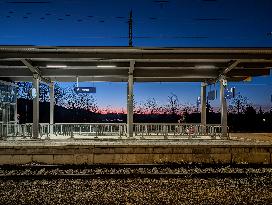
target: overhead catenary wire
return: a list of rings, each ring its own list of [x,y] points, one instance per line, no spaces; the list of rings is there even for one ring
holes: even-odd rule
[[[23,12],[24,14],[21,18],[27,23],[32,23],[31,19],[38,19],[41,23],[45,23],[48,19],[52,23],[51,21],[55,19],[56,23],[60,23],[68,21],[73,21],[76,23],[108,23],[114,21],[124,23],[129,23],[129,18],[128,21],[126,15],[105,15],[107,16],[89,14],[81,15],[74,12],[65,12],[61,14],[53,12],[48,11],[43,14],[39,13],[38,17],[34,16],[35,12],[28,12],[30,11]],[[219,23],[227,21],[232,21],[233,19],[229,17],[217,16],[208,16],[183,19],[180,19],[180,16],[171,16],[169,17],[161,15],[158,16],[154,15],[153,16],[137,17],[137,16],[133,18],[133,24],[148,23],[174,22],[178,19],[178,24],[188,24],[196,25],[200,23]],[[217,38],[229,40],[244,40],[251,41],[252,37],[248,35],[240,36],[232,35],[234,36],[227,35],[223,35],[217,36],[213,34],[206,35],[204,34],[196,35],[192,34],[162,35],[155,35],[138,35],[132,37],[135,39],[175,39],[196,39],[194,40],[209,39],[207,38],[213,39]],[[64,38],[77,38],[81,39],[96,38],[112,39],[116,38],[123,39],[130,38],[123,36],[109,36],[105,35],[97,36],[92,36],[91,35],[87,36],[71,37],[69,36]],[[13,11],[8,9],[7,14],[3,13],[2,16],[11,20],[15,17],[19,17],[22,12]],[[268,32],[259,37],[267,36],[268,39],[272,36],[272,32]],[[170,3],[170,1],[153,1],[156,3]],[[19,3],[16,1],[8,1],[5,3]],[[43,1],[34,1],[37,3],[42,3]],[[51,1],[44,1],[46,3],[51,3]],[[242,21],[246,21],[249,19],[242,19]],[[30,1],[24,3],[32,3]],[[17,38],[25,38],[23,36]],[[215,1],[213,0],[205,0],[208,1]],[[5,38],[10,38],[8,37],[2,37]],[[13,37],[14,39],[17,37]],[[0,16],[1,19],[1,13]]]
[[[235,19],[229,17],[219,16],[206,16],[186,18],[182,18],[182,20],[180,16],[172,16],[168,17],[160,15],[158,16],[150,16],[142,17],[140,16],[134,17],[133,22],[135,23],[160,22],[173,22],[178,20],[179,25],[180,24],[191,24],[208,23],[224,22],[228,21],[231,22]],[[40,17],[37,17],[37,19],[42,18],[44,15],[47,16],[55,17],[56,19],[61,18],[69,17],[74,17],[77,19],[98,19],[98,21],[110,21],[114,20],[121,21],[125,19],[126,19],[126,17],[121,15],[114,15],[108,16],[85,14],[87,15],[77,15],[76,13],[72,14],[71,12],[68,14],[52,14],[51,12],[47,12],[44,14],[39,13]],[[13,12],[12,10],[12,13],[8,13],[10,17],[17,16],[17,12]],[[246,21],[250,21],[250,19],[239,19],[239,21],[246,22]],[[25,14],[30,15],[34,13],[28,12]],[[259,21],[263,21],[265,19],[260,18]],[[123,22],[128,24],[128,21]],[[33,18],[35,18],[34,15]],[[68,19],[71,20],[71,18]],[[269,31],[268,34],[270,33]]]

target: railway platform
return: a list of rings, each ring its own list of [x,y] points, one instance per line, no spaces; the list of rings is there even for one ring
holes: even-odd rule
[[[271,158],[272,150],[272,141],[266,141],[217,140],[137,140],[123,139],[112,140],[105,139],[83,140],[70,139],[70,140],[9,140],[0,142],[0,165],[9,164],[27,164],[31,163],[48,164],[154,164],[177,163],[204,163],[239,164],[243,163],[256,164],[272,164]]]

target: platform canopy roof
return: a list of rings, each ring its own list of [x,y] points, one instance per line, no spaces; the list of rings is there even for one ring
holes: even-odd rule
[[[223,75],[230,81],[240,81],[252,76],[256,76],[269,75],[272,67],[272,48],[163,48],[129,47],[48,47],[26,46],[0,46],[0,79],[14,81],[31,81],[34,73],[40,75],[44,81],[64,81],[69,82],[76,81],[76,77],[78,76],[79,81],[100,81],[123,82],[127,81],[130,65],[130,63],[135,61],[134,68],[134,82],[213,82]]]

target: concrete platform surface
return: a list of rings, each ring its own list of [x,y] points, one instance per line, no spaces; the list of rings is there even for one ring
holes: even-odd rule
[[[9,141],[0,141],[0,164],[25,164],[30,163],[53,164],[141,164],[164,163],[249,163],[272,164],[271,158],[272,146],[272,142],[258,142],[231,140],[227,141],[211,140],[178,140],[174,141],[164,140],[110,140],[76,140],[32,141]]]
[[[248,141],[246,137],[242,139],[240,138],[238,139],[232,138],[232,140],[217,140],[195,139],[175,139],[167,140],[163,139],[159,140],[158,139],[154,140],[124,139],[106,139],[108,138],[100,139],[84,139],[86,140],[80,139],[64,139],[66,140],[61,139],[57,140],[58,139],[52,140],[15,140],[11,139],[3,141],[0,141],[0,147],[7,146],[54,146],[77,145],[254,145],[272,145],[272,141],[266,140],[267,141],[255,140],[249,140]]]
[[[230,139],[233,140],[243,141],[258,142],[272,142],[272,133],[230,133]]]

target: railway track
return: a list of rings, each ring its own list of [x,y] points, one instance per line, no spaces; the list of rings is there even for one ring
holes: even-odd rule
[[[271,168],[272,170],[272,164],[210,164],[206,163],[204,164],[198,163],[182,164],[178,164],[172,163],[174,164],[91,164],[73,165],[68,164],[64,165],[56,164],[35,164],[13,165],[0,165],[0,169],[24,169],[28,168],[33,169],[40,169],[44,168],[47,169],[69,169],[73,168],[76,169],[83,169],[88,168],[86,169],[103,168],[172,168],[201,168],[199,169],[208,168],[215,168],[213,169],[229,167],[232,168],[239,168],[244,169],[251,168],[255,169],[264,168]]]
[[[271,165],[260,165],[238,164],[234,165],[192,164],[123,164],[101,165],[97,164],[93,165],[81,165],[77,166],[73,165],[48,165],[33,164],[29,165],[10,165],[0,166],[0,180],[40,180],[47,179],[45,180],[62,179],[122,179],[145,178],[155,179],[180,178],[198,178],[202,179],[213,178],[243,178],[266,177],[272,177],[272,169]]]
[[[217,178],[245,178],[262,177],[266,176],[267,177],[272,177],[272,174],[262,173],[192,173],[188,174],[178,173],[155,173],[157,174],[151,173],[146,173],[142,174],[68,174],[46,175],[29,174],[29,175],[24,174],[14,175],[0,175],[0,180],[42,180],[47,179],[45,180],[66,179],[127,179],[142,178],[157,179],[161,179],[166,178],[164,179],[175,178],[173,179],[180,178],[198,178],[202,179]]]
[[[232,165],[183,164],[131,165],[82,165],[78,166],[70,165],[49,165],[29,164],[27,165],[18,165],[0,166],[0,204],[39,204],[42,202],[47,202],[44,204],[129,204],[162,204],[270,204],[271,199],[272,167],[268,165],[250,165],[246,164]]]

